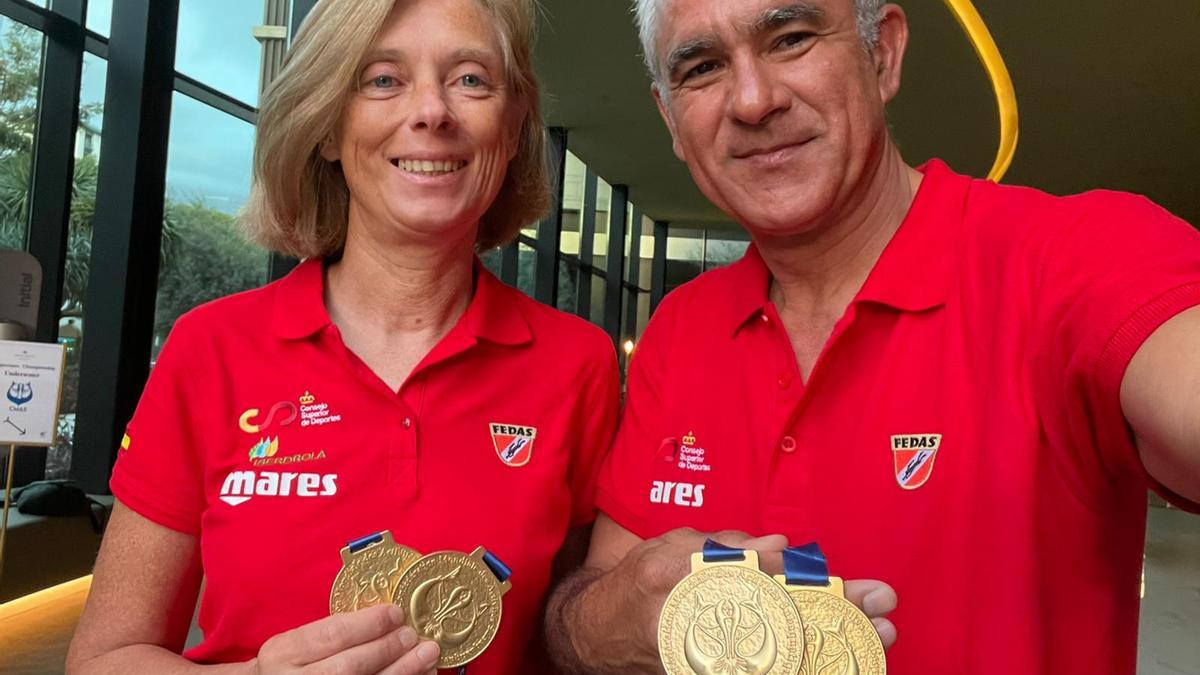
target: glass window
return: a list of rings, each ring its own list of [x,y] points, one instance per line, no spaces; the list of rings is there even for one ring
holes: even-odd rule
[[[0,15],[0,248],[22,249],[26,247],[33,144],[36,129],[38,97],[42,63],[43,36],[37,31]]]
[[[574,314],[577,309],[577,291],[579,270],[577,256],[560,256],[558,268],[557,308],[562,311]]]
[[[534,297],[535,289],[535,277],[536,253],[533,248],[522,242],[518,248],[518,279],[517,288],[530,297]]]
[[[671,225],[667,243],[666,279],[665,290],[668,292],[694,278],[702,272],[704,261],[705,230],[680,227]]]
[[[70,467],[80,375],[80,359],[84,334],[83,314],[88,278],[92,238],[92,219],[94,215],[105,89],[107,61],[85,52],[81,79],[80,110],[74,145],[75,160],[73,193],[68,231],[68,239],[58,340],[66,349],[66,364],[60,410],[57,445],[47,453],[46,479],[67,478]]]
[[[496,278],[501,278],[502,256],[502,248],[496,247],[480,253],[479,257],[484,267],[490,271]]]
[[[176,92],[173,101],[167,172],[167,193],[153,345],[155,357],[177,317],[204,302],[263,284],[266,280],[269,257],[265,251],[247,243],[236,227],[235,214],[249,196],[254,126]]]
[[[729,229],[731,230],[708,230],[704,250],[705,270],[715,269],[735,262],[743,256],[749,245],[749,237],[744,231]]]
[[[178,71],[249,104],[257,104],[262,52],[260,44],[252,35],[253,28],[262,24],[265,6],[262,1],[232,0],[180,0],[176,66]]]
[[[112,4],[113,0],[88,0],[87,7],[86,28],[106,37],[110,36],[112,19]]]

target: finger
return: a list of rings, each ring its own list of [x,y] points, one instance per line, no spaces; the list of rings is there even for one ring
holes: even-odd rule
[[[780,552],[787,548],[789,543],[788,539],[785,535],[779,534],[772,534],[750,539],[744,542],[743,547],[763,553],[767,552],[774,553]]]
[[[781,551],[760,551],[758,555],[760,571],[771,576],[783,574],[783,557]]]
[[[884,617],[896,609],[898,602],[897,594],[891,586],[881,581],[875,580],[852,580],[845,583],[846,598],[862,609],[867,616],[873,618],[879,618]]]
[[[293,665],[307,665],[335,655],[354,647],[372,642],[395,631],[403,625],[404,615],[398,606],[388,604],[376,606],[350,613],[334,615],[305,625],[276,637],[273,648]]]
[[[890,620],[883,618],[875,618],[871,620],[880,638],[885,650],[890,649],[896,641],[897,637],[897,630],[894,624]]]
[[[749,549],[761,552],[770,551],[781,551],[788,546],[788,539],[782,534],[772,534],[760,537],[752,537],[745,532],[729,530],[709,534],[707,538],[723,545],[736,548]]]
[[[429,667],[420,663],[421,656],[417,654],[418,638],[416,632],[410,627],[406,626],[368,642],[352,647],[309,665],[317,672],[356,673],[376,673],[395,664],[402,663],[407,668],[397,671],[406,675],[416,675]]]
[[[440,653],[437,643],[422,641],[412,650],[408,652],[398,660],[380,671],[378,675],[436,675],[436,666]]]

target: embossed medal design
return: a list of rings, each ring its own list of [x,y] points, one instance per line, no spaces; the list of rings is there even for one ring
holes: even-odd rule
[[[795,675],[800,672],[804,651],[804,630],[800,615],[784,588],[758,569],[757,553],[745,550],[743,560],[706,562],[702,553],[692,554],[691,571],[669,594],[659,619],[658,639],[661,661],[668,675]]]
[[[787,591],[796,605],[805,626],[806,652],[801,672],[805,675],[886,675],[886,654],[877,632],[869,618],[852,603],[845,599],[843,579],[831,576],[829,586],[786,585]],[[775,578],[781,584],[787,584],[781,575]]]
[[[393,592],[407,568],[421,557],[414,549],[395,543],[390,532],[384,531],[375,535],[356,541],[341,549],[343,566],[334,581],[330,595],[330,614],[344,613],[391,602]]]
[[[442,650],[437,668],[453,668],[466,664],[483,653],[493,640],[500,625],[502,610],[502,596],[511,586],[506,574],[500,575],[485,561],[486,551],[481,546],[469,555],[457,552],[438,552],[423,557],[408,568],[401,578],[392,595],[393,601],[406,611],[410,622],[422,638],[437,642]]]

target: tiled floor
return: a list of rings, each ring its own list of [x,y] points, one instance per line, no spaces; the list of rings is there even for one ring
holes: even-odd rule
[[[1162,508],[1151,508],[1150,513],[1146,557],[1146,588],[1142,614],[1139,675],[1200,675],[1200,517]],[[40,675],[61,672],[66,647],[85,598],[83,591],[62,594],[52,606],[28,606],[9,616],[0,616],[0,675]]]
[[[1146,552],[1145,589],[1140,630],[1139,675],[1200,675],[1200,517],[1169,509],[1151,508],[1149,517]]]

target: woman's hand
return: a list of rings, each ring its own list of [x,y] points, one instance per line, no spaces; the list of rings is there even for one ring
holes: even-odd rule
[[[250,662],[250,672],[256,675],[271,675],[289,673],[417,675],[434,672],[439,654],[437,643],[419,640],[414,628],[404,625],[404,613],[398,606],[388,604],[324,618],[275,636],[264,643],[256,659]]]

